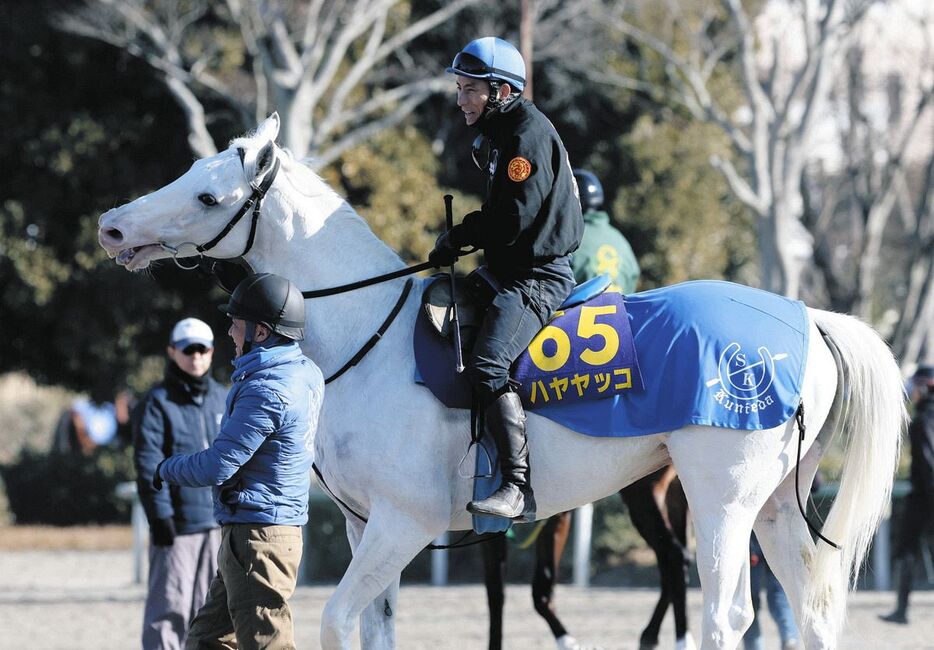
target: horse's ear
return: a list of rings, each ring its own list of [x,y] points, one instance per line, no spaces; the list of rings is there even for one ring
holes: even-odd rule
[[[274,143],[280,130],[280,119],[277,112],[273,112],[269,117],[259,124],[254,134],[254,138],[258,140],[266,140]]]
[[[256,158],[255,169],[253,176],[254,180],[258,179],[268,171],[272,165],[274,160],[274,145],[273,141],[268,141],[260,150],[257,154]]]

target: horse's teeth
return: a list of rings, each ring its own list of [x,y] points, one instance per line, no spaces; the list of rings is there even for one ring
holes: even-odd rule
[[[135,249],[125,249],[120,251],[118,255],[116,260],[118,264],[125,264],[129,262],[135,255]]]

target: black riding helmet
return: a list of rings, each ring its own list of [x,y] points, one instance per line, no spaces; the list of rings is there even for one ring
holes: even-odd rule
[[[254,323],[262,323],[281,336],[298,341],[304,340],[305,312],[304,299],[299,289],[286,278],[271,273],[260,273],[247,276],[237,286],[226,304],[219,306],[220,310],[230,316]]]
[[[578,186],[582,208],[585,212],[589,209],[597,210],[603,206],[604,200],[604,193],[602,185],[596,175],[589,171],[582,169],[574,169],[573,174]]]

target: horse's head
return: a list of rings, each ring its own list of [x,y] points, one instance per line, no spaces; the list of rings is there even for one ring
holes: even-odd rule
[[[199,255],[199,248],[217,238],[251,195],[255,195],[275,166],[277,151],[274,143],[279,130],[279,116],[275,113],[259,125],[251,136],[238,139],[224,152],[196,161],[185,174],[162,188],[103,214],[99,220],[99,242],[111,257],[131,271],[146,268],[151,261],[176,255],[180,257]],[[248,210],[234,227],[211,247],[210,256],[221,258],[237,257],[243,252],[251,231],[252,210]]]

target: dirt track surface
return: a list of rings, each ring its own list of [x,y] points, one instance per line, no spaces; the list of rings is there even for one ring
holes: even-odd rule
[[[14,552],[0,552],[0,648],[14,650],[126,650],[138,647],[144,595],[143,586],[131,584],[132,566],[131,551],[58,551]],[[397,616],[397,646],[401,649],[484,649],[486,645],[486,608],[483,585],[439,587],[403,586]],[[558,610],[570,631],[582,641],[601,644],[606,650],[636,649],[638,634],[657,597],[653,591],[616,588],[593,588],[585,590],[563,585],[558,587]],[[861,592],[851,596],[847,629],[839,648],[849,650],[934,650],[934,592],[928,591],[913,595],[910,626],[894,626],[877,621],[876,614],[890,610],[895,597],[890,593]],[[550,649],[555,647],[545,623],[532,610],[529,586],[511,585],[507,593],[505,649],[514,650]],[[292,601],[298,648],[317,648],[321,611],[334,586],[300,587]],[[693,629],[699,628],[700,592],[693,589],[689,594]],[[767,618],[764,627],[766,650],[779,648],[773,623]],[[674,647],[670,616],[663,628],[662,648]]]

